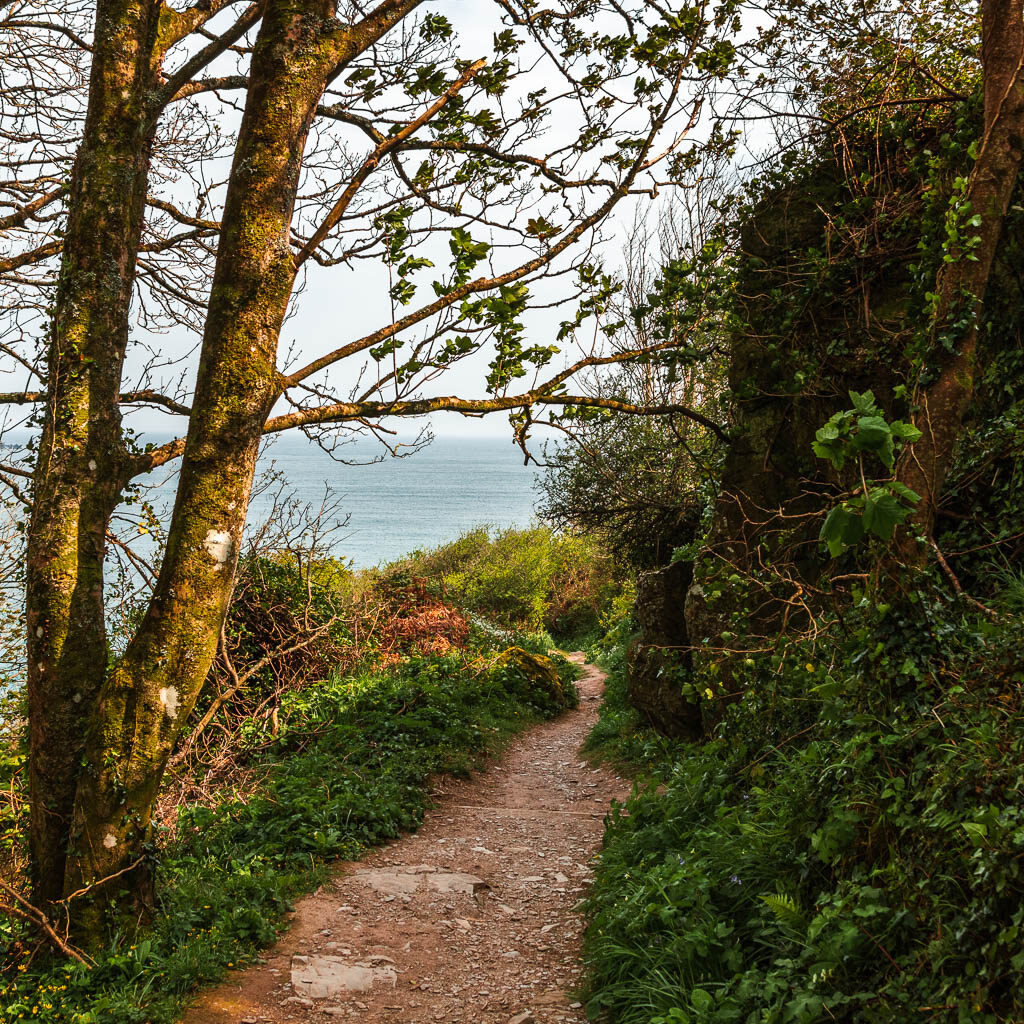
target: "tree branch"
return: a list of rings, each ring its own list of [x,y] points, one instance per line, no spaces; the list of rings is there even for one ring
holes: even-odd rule
[[[191,415],[191,408],[152,389],[143,389],[138,391],[128,392],[122,392],[119,398],[120,404],[152,404],[161,406],[179,415],[187,416]],[[47,393],[43,391],[28,391],[24,392],[16,392],[0,393],[0,405],[7,404],[17,405],[44,402],[47,397]]]
[[[11,228],[22,227],[32,215],[61,197],[65,188],[61,186],[51,191],[43,194],[33,201],[20,208],[15,212],[0,219],[0,230],[6,230]]]
[[[156,95],[154,103],[155,109],[160,109],[172,100],[179,98],[177,94],[195,74],[223,53],[249,30],[258,21],[262,11],[262,3],[252,3],[231,27],[197,53],[172,75]],[[217,10],[227,6],[228,2],[220,2]],[[196,26],[191,26],[182,34],[188,34]],[[212,14],[199,20],[196,24],[201,24]],[[190,10],[196,12],[198,5]]]
[[[384,157],[402,144],[446,106],[449,101],[469,83],[487,63],[481,58],[464,71],[434,103],[399,131],[381,142],[351,178],[342,195],[304,246],[295,256],[296,269],[312,254],[342,217],[358,190]]]
[[[415,417],[437,412],[454,412],[465,416],[476,417],[496,412],[528,409],[534,406],[565,407],[602,409],[621,414],[642,416],[681,415],[703,426],[726,444],[731,439],[723,427],[690,406],[676,403],[640,405],[609,398],[565,394],[551,395],[538,389],[520,395],[470,399],[448,396],[389,402],[363,402],[335,403],[308,409],[301,409],[268,419],[262,429],[265,435],[316,424],[354,422],[391,416],[402,417]],[[184,452],[185,438],[178,438],[150,451],[136,456],[130,466],[130,477],[143,474],[179,458]]]

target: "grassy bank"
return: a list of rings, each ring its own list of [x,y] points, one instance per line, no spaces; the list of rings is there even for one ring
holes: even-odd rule
[[[172,1021],[196,986],[219,979],[228,968],[246,963],[273,940],[294,896],[317,885],[329,860],[358,857],[364,849],[417,827],[429,802],[428,781],[436,773],[463,775],[522,728],[558,713],[564,704],[509,662],[468,664],[460,655],[410,660],[385,672],[332,679],[293,696],[282,710],[280,730],[273,743],[248,765],[260,782],[252,799],[228,801],[213,808],[185,807],[180,812],[177,838],[161,853],[158,880],[159,899],[153,928],[129,941],[115,935],[110,948],[91,969],[68,961],[46,967],[22,946],[23,969],[0,988],[0,1015],[6,1020],[32,1019],[90,1024],[159,1024]]]
[[[252,960],[273,940],[296,896],[317,886],[333,860],[356,858],[366,849],[417,827],[429,802],[430,779],[440,774],[463,776],[494,754],[516,733],[575,704],[575,667],[560,656],[537,660],[552,643],[538,622],[509,612],[498,625],[451,598],[439,577],[420,571],[414,563],[356,575],[329,559],[301,570],[276,555],[247,566],[229,625],[235,673],[260,662],[284,640],[283,654],[251,675],[229,702],[216,703],[226,681],[215,677],[193,715],[190,755],[173,765],[150,854],[156,867],[156,901],[151,925],[130,936],[116,931],[90,966],[51,957],[36,931],[15,918],[0,916],[5,963],[0,988],[0,1019],[73,1024],[170,1024],[199,987]],[[2,815],[8,839],[24,830],[28,810],[23,790]],[[13,792],[23,785],[22,754],[14,747],[5,758],[2,784]],[[309,641],[299,657],[289,649],[296,637]],[[529,544],[549,543],[538,535]]]
[[[1024,673],[1019,653],[1024,630],[1020,616],[1009,613],[999,623],[966,615],[949,601],[931,597],[899,609],[882,606],[849,611],[842,632],[746,660],[743,698],[726,706],[709,743],[669,745],[645,732],[625,703],[624,644],[631,626],[621,619],[604,652],[612,672],[606,705],[591,744],[599,754],[639,766],[640,782],[624,809],[611,817],[588,903],[589,1012],[623,1024],[823,1024],[827,1022],[962,1022],[1002,1024],[1024,1020],[1024,796]]]

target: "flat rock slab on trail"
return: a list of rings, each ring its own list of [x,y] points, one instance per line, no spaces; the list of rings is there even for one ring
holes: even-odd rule
[[[372,853],[359,863],[339,866],[331,882],[298,904],[289,929],[268,953],[264,964],[233,974],[217,988],[206,992],[186,1015],[184,1024],[259,1024],[297,1021],[410,1022],[472,1022],[476,1024],[541,1024],[587,1020],[573,992],[580,980],[579,952],[583,921],[574,909],[589,884],[591,858],[599,846],[610,801],[627,797],[629,785],[605,769],[595,769],[581,759],[580,748],[596,719],[604,676],[589,664],[580,683],[581,707],[517,737],[500,762],[467,782],[448,784],[418,831]]]

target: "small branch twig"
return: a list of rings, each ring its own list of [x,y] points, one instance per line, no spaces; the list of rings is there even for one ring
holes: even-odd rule
[[[88,967],[92,964],[77,950],[58,934],[42,911],[29,902],[4,880],[0,878],[0,889],[15,903],[4,907],[5,911],[33,925],[43,933],[47,940],[65,955]]]
[[[994,620],[998,619],[998,613],[983,604],[964,591],[962,586],[934,539],[930,537],[930,544],[936,556],[938,563],[950,580],[958,597],[975,607],[987,616]]]
[[[64,905],[68,904],[72,900],[81,896],[93,889],[134,870],[145,858],[145,853],[130,864],[112,874],[92,882],[82,888],[75,891],[58,902]]]

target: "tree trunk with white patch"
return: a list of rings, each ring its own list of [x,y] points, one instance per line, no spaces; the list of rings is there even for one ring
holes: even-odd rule
[[[90,907],[78,912],[79,929],[87,935],[98,929],[101,905],[125,888],[145,898],[147,865],[140,859],[164,767],[210,668],[229,603],[263,425],[279,392],[276,364],[278,338],[296,276],[289,231],[307,133],[329,75],[339,62],[332,3],[273,0],[267,4],[253,56],[249,89],[228,188],[194,400],[166,552],[153,597],[137,633],[104,682],[85,751],[87,765],[78,787],[66,887],[70,892],[90,886]]]

